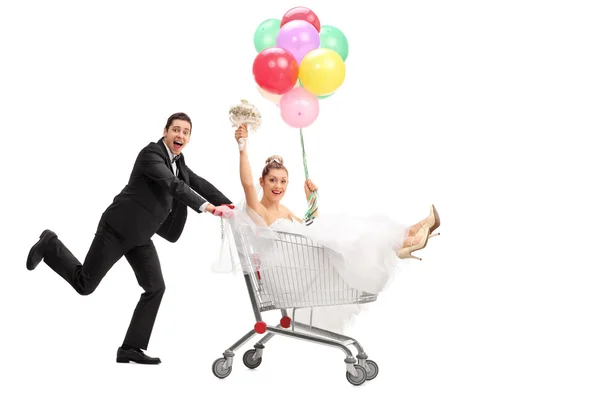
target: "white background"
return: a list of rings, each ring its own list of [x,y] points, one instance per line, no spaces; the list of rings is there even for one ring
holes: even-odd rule
[[[0,127],[3,136],[0,295],[0,354],[4,372],[0,378],[0,399],[202,398],[208,396],[251,398],[325,396],[418,399],[599,399],[600,351],[598,241],[597,147],[600,76],[598,13],[589,1],[384,1],[235,1],[210,4],[197,1],[130,2],[120,1],[5,1],[0,7]],[[276,107],[259,96],[252,75],[254,29],[266,18],[281,18],[287,10],[300,4],[314,9],[323,24],[339,27],[350,43],[346,80],[336,95],[322,101],[318,120],[304,131],[309,173],[320,188],[322,213],[341,212],[356,215],[383,213],[408,225],[426,216],[433,202],[441,215],[440,236],[419,252],[423,259],[403,265],[392,283],[349,330],[381,368],[377,379],[357,388],[345,381],[344,354],[336,349],[279,337],[268,343],[262,366],[252,372],[242,365],[241,356],[254,340],[237,353],[232,374],[223,381],[212,376],[211,362],[253,325],[253,317],[241,275],[218,275],[209,269],[217,254],[221,228],[217,218],[191,213],[184,234],[176,245],[156,238],[167,288],[147,353],[163,359],[160,366],[120,365],[114,359],[141,291],[126,260],[117,263],[94,294],[83,298],[43,263],[33,273],[25,269],[26,255],[43,229],[52,228],[82,262],[92,240],[100,215],[126,183],[138,151],[159,137],[169,114],[184,110],[193,120],[193,134],[185,153],[188,165],[237,202],[241,197],[238,176],[238,151],[227,116],[228,108],[244,97],[258,106],[265,117],[262,129],[250,138],[250,155],[256,176],[268,155],[281,154],[290,170],[290,188],[284,202],[299,215],[306,210],[302,187],[304,177],[298,132],[283,123]],[[278,315],[272,311],[264,316],[274,324]]]

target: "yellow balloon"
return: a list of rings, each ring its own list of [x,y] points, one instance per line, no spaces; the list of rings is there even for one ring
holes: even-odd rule
[[[306,90],[318,96],[327,95],[336,91],[342,84],[345,78],[345,63],[339,54],[332,50],[325,48],[318,48],[307,53],[302,60],[299,67],[299,78]]]

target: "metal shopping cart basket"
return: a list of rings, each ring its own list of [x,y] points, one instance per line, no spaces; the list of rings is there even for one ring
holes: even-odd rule
[[[373,380],[378,375],[378,365],[369,359],[363,348],[355,339],[327,330],[312,326],[312,308],[346,304],[368,303],[376,300],[377,296],[351,288],[340,276],[334,267],[335,258],[340,255],[301,235],[247,226],[233,228],[233,235],[256,322],[253,328],[224,352],[222,357],[213,362],[212,370],[216,377],[223,379],[230,375],[232,369],[234,353],[256,334],[267,334],[249,350],[244,353],[243,362],[246,367],[253,369],[261,365],[264,346],[273,336],[278,335],[294,338],[338,348],[345,353],[346,377],[352,385],[361,385],[367,380]],[[269,325],[263,321],[262,312],[280,309],[282,317],[276,326]],[[295,311],[301,308],[311,308],[310,325],[295,321]],[[356,359],[348,346],[356,347],[357,352]],[[292,318],[288,316],[287,309],[292,309]]]

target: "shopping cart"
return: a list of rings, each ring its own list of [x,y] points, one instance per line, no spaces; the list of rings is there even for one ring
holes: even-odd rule
[[[256,368],[261,364],[264,346],[273,336],[278,335],[294,338],[338,348],[345,353],[346,377],[352,385],[361,385],[367,380],[373,380],[378,374],[378,365],[369,359],[363,348],[355,339],[327,330],[312,326],[312,308],[349,304],[359,304],[372,302],[377,299],[377,295],[366,293],[350,287],[340,276],[334,266],[341,259],[339,254],[301,235],[253,227],[246,225],[232,229],[236,247],[256,321],[254,327],[224,352],[223,357],[216,360],[211,367],[214,375],[222,379],[230,375],[232,369],[234,353],[256,334],[267,334],[249,350],[245,352],[242,359],[245,366],[252,369]],[[280,310],[282,317],[275,327],[264,322],[261,312]],[[311,314],[309,324],[298,322],[295,317],[296,309],[310,308]],[[356,347],[357,352],[356,359],[348,346]],[[288,316],[287,309],[292,309],[292,317]]]

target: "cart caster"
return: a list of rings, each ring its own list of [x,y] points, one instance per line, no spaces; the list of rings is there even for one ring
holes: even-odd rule
[[[371,380],[375,378],[378,374],[379,370],[378,366],[374,361],[370,360],[366,360],[366,364],[368,368],[367,375],[367,380]]]
[[[212,370],[215,376],[221,379],[223,379],[230,375],[230,374],[232,370],[232,366],[226,367],[227,363],[227,362],[226,358],[220,358],[216,360],[215,361],[212,366]]]
[[[255,349],[251,349],[247,351],[246,351],[243,356],[243,362],[245,366],[251,369],[257,368],[261,363],[262,361],[262,357],[254,358],[256,351]]]
[[[354,368],[355,369],[357,374],[356,376],[352,375],[348,370],[346,373],[346,377],[349,382],[353,385],[358,386],[364,383],[367,379],[367,373],[366,369],[362,366],[355,363]]]

